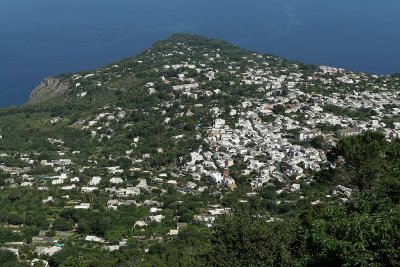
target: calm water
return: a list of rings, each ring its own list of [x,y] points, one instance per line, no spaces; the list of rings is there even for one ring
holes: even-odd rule
[[[36,0],[0,0],[0,107],[25,103],[31,90],[45,77],[61,73],[99,67],[107,63],[135,54],[148,47],[154,42],[177,32],[195,33],[225,40],[249,49],[272,54],[309,63],[332,65],[373,73],[382,74],[400,72],[400,1],[395,0],[244,0]]]

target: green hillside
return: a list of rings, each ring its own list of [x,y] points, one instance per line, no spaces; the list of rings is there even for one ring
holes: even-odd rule
[[[30,266],[31,260],[40,259],[54,266],[393,266],[399,265],[399,206],[398,155],[400,128],[399,75],[378,76],[326,66],[308,65],[246,50],[222,41],[195,35],[176,34],[135,56],[91,71],[58,75],[47,79],[33,91],[29,103],[23,106],[0,110],[0,251],[0,262],[6,266]]]

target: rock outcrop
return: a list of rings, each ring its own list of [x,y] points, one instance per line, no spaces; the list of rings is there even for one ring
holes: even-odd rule
[[[65,81],[60,78],[50,77],[43,80],[42,83],[33,90],[30,96],[29,103],[36,103],[46,101],[52,99],[53,99],[64,94],[69,90],[69,86],[68,82]]]

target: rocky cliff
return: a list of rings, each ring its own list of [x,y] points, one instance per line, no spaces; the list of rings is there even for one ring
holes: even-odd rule
[[[56,98],[57,97],[62,95],[67,91],[69,90],[69,85],[66,81],[61,79],[61,78],[50,77],[43,80],[40,85],[37,86],[32,92],[30,96],[29,103],[36,103],[45,101]]]

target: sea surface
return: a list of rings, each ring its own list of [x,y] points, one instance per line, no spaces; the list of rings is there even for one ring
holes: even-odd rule
[[[194,33],[225,40],[251,50],[277,55],[285,58],[309,63],[335,66],[377,74],[387,74],[400,72],[400,0],[197,0],[0,0],[0,107],[22,104],[26,102],[32,89],[45,77],[62,73],[96,68],[106,64],[135,54],[147,48],[156,41],[167,37],[176,32]]]

